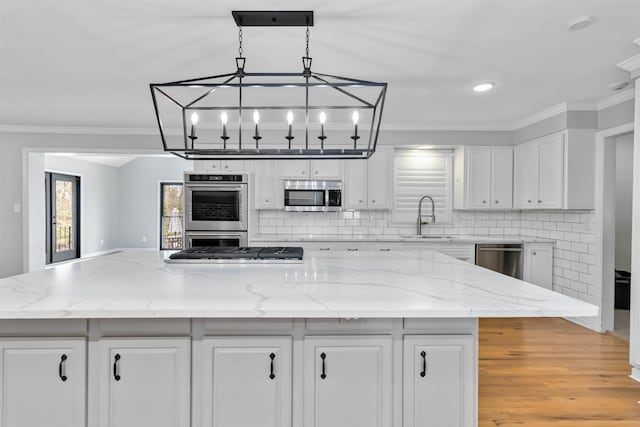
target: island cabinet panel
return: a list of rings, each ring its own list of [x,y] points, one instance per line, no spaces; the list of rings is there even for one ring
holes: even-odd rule
[[[194,365],[194,383],[198,384],[194,389],[194,425],[210,427],[284,427],[291,426],[292,378],[292,337],[205,337],[200,345],[199,362]]]
[[[189,337],[168,338],[129,337],[125,338],[101,338],[99,344],[99,362],[93,369],[99,369],[99,420],[97,424],[101,427],[188,427],[190,423],[190,343]]]
[[[477,421],[475,397],[476,391],[474,361],[474,340],[471,335],[431,336],[407,335],[404,339],[404,392],[403,396],[404,404],[403,427],[474,427]]]
[[[390,427],[392,423],[392,340],[390,336],[307,336],[304,343],[304,427]]]
[[[0,339],[0,427],[80,427],[85,425],[86,394],[85,390],[86,378],[86,346],[84,338],[74,338],[60,339],[50,338],[30,339]]]

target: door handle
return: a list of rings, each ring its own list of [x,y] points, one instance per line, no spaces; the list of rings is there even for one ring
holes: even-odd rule
[[[320,358],[322,359],[322,371],[320,376],[322,380],[326,379],[325,363],[326,355],[324,352],[320,354]]]
[[[275,380],[274,367],[274,360],[276,356],[273,352],[269,355],[270,361],[271,359],[270,366],[270,373],[269,378],[273,380],[274,378]]]
[[[113,370],[113,374],[114,378],[116,381],[120,381],[121,377],[119,374],[119,363],[118,363],[121,358],[120,354],[116,354],[114,357]]]
[[[67,359],[68,358],[66,354],[63,354],[60,359],[58,370],[58,374],[61,381],[65,382],[68,378],[63,372],[67,370],[63,369],[65,368],[65,363]]]
[[[422,372],[421,370],[420,375],[423,379],[426,375],[426,353],[427,352],[423,351],[419,354],[422,358]]]

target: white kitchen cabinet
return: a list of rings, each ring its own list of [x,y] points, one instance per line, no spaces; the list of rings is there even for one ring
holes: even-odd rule
[[[133,337],[125,338],[102,338],[99,342],[99,350],[98,363],[92,369],[99,369],[98,379],[99,427],[188,427],[190,423],[190,337],[165,338]]]
[[[282,193],[282,184],[276,177],[276,163],[272,160],[259,160],[252,163],[253,179],[254,209],[274,209],[278,207],[278,201],[282,197],[278,192]]]
[[[392,163],[393,149],[389,147],[378,147],[372,157],[366,161],[360,160],[349,160],[344,163],[344,192],[345,208],[351,209],[374,210],[390,208],[391,198],[390,191],[393,180],[392,173]]]
[[[309,163],[309,173],[310,179],[330,179],[341,180],[343,176],[343,161],[339,160],[311,160]]]
[[[552,290],[553,286],[553,243],[527,243],[524,248],[523,273],[523,280],[543,287]]]
[[[291,426],[292,382],[292,344],[291,337],[254,337],[232,336],[230,337],[205,337],[200,345],[200,371],[194,370],[193,374],[201,384],[201,388],[194,391],[194,425],[212,427],[282,427]]]
[[[477,406],[475,401],[476,387],[474,339],[472,335],[405,335],[404,340],[404,351],[403,374],[404,393],[403,398],[404,410],[403,423],[404,427],[471,427],[476,425]]]
[[[0,427],[80,427],[86,425],[85,417],[86,397],[85,387],[86,383],[86,344],[84,338],[66,338],[62,339],[50,338],[2,338],[0,344]]]
[[[198,172],[230,173],[241,173],[245,171],[245,165],[244,161],[240,160],[210,160],[204,161],[194,161],[194,170]]]
[[[391,336],[306,336],[304,342],[304,427],[390,427],[392,423],[392,343]]]
[[[277,177],[280,179],[309,179],[309,160],[282,160],[277,162]]]
[[[518,209],[594,209],[594,189],[595,182],[594,167],[595,149],[594,134],[592,130],[571,129],[539,138],[519,145],[514,148],[514,207]]]
[[[456,209],[512,209],[513,167],[513,149],[509,147],[462,147],[456,150],[454,162],[454,205]]]

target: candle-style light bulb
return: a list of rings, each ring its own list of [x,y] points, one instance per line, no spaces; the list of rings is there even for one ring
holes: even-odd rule
[[[350,137],[352,138],[354,142],[354,147],[353,145],[354,151],[357,147],[357,141],[360,137],[358,135],[358,128],[359,114],[357,110],[355,110],[352,115],[352,118],[354,126],[354,135]]]
[[[323,111],[321,111],[319,116],[319,120],[321,125],[321,133],[319,137],[318,138],[320,141],[321,151],[324,147],[324,141],[327,137],[326,138],[325,133],[326,113]]]
[[[287,121],[290,126],[292,125],[293,121],[293,115],[292,111],[289,111],[287,114]]]
[[[191,132],[189,137],[191,140],[193,146],[193,142],[197,139],[196,132],[196,125],[198,121],[199,118],[197,112],[193,112],[191,116]]]
[[[326,122],[326,113],[323,111],[321,111],[319,116],[319,120],[322,125],[324,125]]]
[[[228,116],[226,112],[227,111],[223,111],[220,116],[222,124],[225,125],[227,124],[228,120]]]
[[[352,116],[353,124],[357,126],[359,119],[359,115],[358,111],[354,111]]]
[[[255,109],[253,115],[253,120],[255,124],[255,133],[253,138],[256,142],[256,151],[259,147],[259,140],[263,138],[259,135],[259,130],[258,123],[259,125],[260,116],[259,112]]]
[[[260,116],[259,112],[256,110],[254,110],[253,116],[253,120],[256,125],[258,125],[259,124]]]
[[[222,136],[224,148],[226,149],[226,140],[230,138],[228,138],[227,129],[228,116],[226,112],[227,111],[223,111],[220,116],[220,117],[222,124]]]

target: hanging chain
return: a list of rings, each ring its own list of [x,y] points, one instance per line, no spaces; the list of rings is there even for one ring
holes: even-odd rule
[[[307,26],[306,29],[306,57],[309,57],[309,43],[310,33],[309,26]]]
[[[243,39],[243,31],[241,26],[239,26],[239,35],[238,39],[239,43],[238,54],[239,52],[239,57],[243,58],[243,49],[242,45]]]

